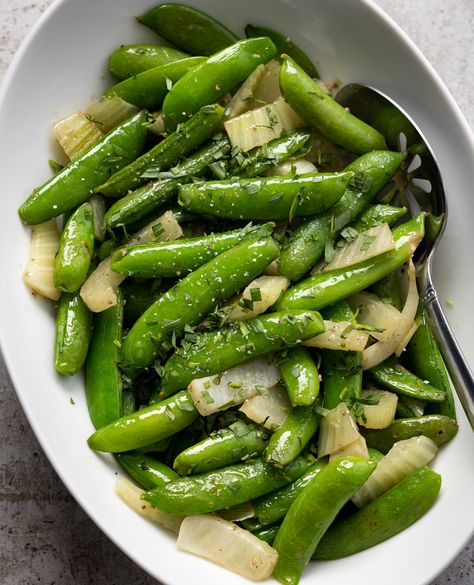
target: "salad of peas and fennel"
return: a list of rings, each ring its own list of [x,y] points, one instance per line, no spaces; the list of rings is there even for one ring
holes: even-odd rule
[[[309,57],[283,33],[249,23],[243,40],[207,14],[182,4],[161,4],[137,19],[170,44],[126,44],[109,55],[109,70],[117,80],[98,101],[54,125],[54,134],[69,161],[65,165],[50,160],[54,175],[32,193],[18,211],[23,222],[32,226],[30,253],[24,272],[25,283],[36,293],[57,303],[54,363],[59,374],[72,377],[84,368],[88,411],[96,430],[87,441],[92,449],[111,453],[131,479],[119,478],[116,492],[135,511],[178,535],[177,546],[257,581],[273,575],[284,584],[297,585],[307,562],[341,558],[373,546],[402,531],[428,511],[440,493],[441,477],[427,466],[441,446],[458,432],[454,405],[446,370],[420,304],[412,258],[424,236],[425,213],[411,216],[386,187],[404,166],[405,153],[388,150],[383,134],[338,105]]]

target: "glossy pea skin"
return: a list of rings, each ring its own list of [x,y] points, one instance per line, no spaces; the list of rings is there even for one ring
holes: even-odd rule
[[[131,44],[124,45],[115,50],[109,57],[108,64],[110,73],[115,77],[121,80],[140,74],[144,71],[176,61],[186,59],[189,55],[171,47],[153,44]]]
[[[375,469],[376,465],[373,461],[365,460],[355,457],[348,457],[330,462],[324,468],[303,490],[292,504],[284,519],[275,539],[273,546],[278,553],[278,561],[274,571],[274,577],[286,585],[297,585],[304,569],[321,539],[342,507],[363,484]]]
[[[177,125],[185,121],[203,106],[214,103],[229,91],[241,83],[250,75],[258,65],[266,63],[276,55],[276,48],[269,38],[260,38],[239,41],[208,58],[206,62],[189,72],[175,83],[165,98],[162,110],[167,131],[173,131]]]
[[[198,413],[188,392],[183,391],[166,400],[151,405],[119,419],[97,430],[88,440],[89,446],[94,450],[117,453],[123,452],[145,447],[172,436],[190,425],[198,417]]]
[[[94,226],[92,205],[85,203],[72,213],[67,222],[61,235],[59,246],[55,261],[54,274],[54,284],[59,290],[72,293],[78,290],[87,277],[94,249]]]
[[[196,213],[231,219],[250,219],[254,220],[281,219],[304,216],[322,212],[335,203],[341,198],[349,181],[354,176],[350,173],[312,173],[303,175],[256,178],[235,178],[184,185],[180,187],[178,200],[186,209]]]
[[[279,529],[280,525],[277,524],[273,526],[266,526],[258,528],[251,532],[260,539],[267,543],[271,545],[273,542]]]
[[[365,231],[382,223],[386,223],[391,226],[407,213],[407,208],[383,204],[372,204],[367,207],[351,226],[359,232]]]
[[[104,241],[99,247],[97,253],[98,260],[101,261],[105,259],[111,255],[121,244],[121,242],[111,238]]]
[[[54,359],[56,371],[65,376],[71,376],[77,374],[83,365],[86,358],[92,334],[92,314],[86,306],[78,293],[63,293],[58,302],[56,317],[56,335]]]
[[[179,477],[174,471],[164,464],[150,456],[143,454],[131,452],[132,453],[121,453],[116,455],[116,459],[122,467],[130,476],[134,480],[145,490],[151,489],[158,485],[172,481]]]
[[[161,381],[161,395],[168,395],[187,386],[193,379],[218,373],[240,364],[245,363],[254,359],[280,350],[314,336],[324,331],[324,323],[319,313],[308,311],[289,311],[263,315],[246,321],[244,326],[239,323],[226,325],[219,330],[200,334],[195,344],[189,348],[180,348],[163,366]]]
[[[222,24],[207,14],[192,7],[177,3],[175,4],[163,4],[153,8],[138,18],[139,22],[148,27],[160,36],[180,48],[193,55],[211,55],[238,41],[238,37]]]
[[[33,191],[26,201],[19,209],[19,215],[26,224],[36,224],[44,222],[76,207],[89,199],[98,185],[107,181],[109,177],[136,159],[144,147],[147,132],[145,123],[146,117],[144,112],[139,112],[118,125],[82,155],[70,163],[45,183]]]
[[[353,115],[339,104],[305,73],[299,65],[287,55],[283,55],[283,62],[280,74],[280,86],[284,97],[294,110],[315,129],[331,141],[349,151],[358,154],[362,154],[375,150],[387,148],[384,137],[376,130]]]
[[[333,524],[324,535],[319,543],[313,556],[314,559],[328,560],[340,558],[356,553],[376,545],[399,533],[422,517],[433,505],[439,493],[441,486],[441,476],[427,467],[423,467],[410,474],[388,491],[356,512]]]
[[[299,280],[306,272],[311,269],[324,253],[326,242],[335,238],[342,230],[353,222],[363,213],[367,206],[395,173],[405,158],[404,154],[398,152],[382,151],[374,151],[361,156],[347,166],[344,171],[356,173],[340,200],[329,210],[319,215],[304,220],[295,230],[282,250],[279,269],[282,275],[286,276],[292,280]]]
[[[280,470],[274,468],[257,459],[201,474],[180,479],[157,487],[145,493],[143,498],[164,511],[177,514],[192,515],[211,512],[246,502],[252,499],[274,490],[300,477],[314,460],[312,456],[300,457],[285,468]]]
[[[134,282],[131,280],[126,280],[120,287],[124,297],[124,320],[127,325],[133,324],[157,299],[163,292],[160,286],[160,279],[146,282]]]
[[[309,406],[313,404],[319,393],[320,384],[319,375],[316,365],[309,351],[305,347],[299,346],[294,348],[289,349],[287,354],[280,363],[280,372],[284,386],[286,387],[289,399],[293,406]]]
[[[152,168],[156,172],[165,171],[172,167],[179,159],[187,155],[210,137],[220,122],[224,111],[222,107],[216,104],[204,107],[185,123],[181,125],[178,129],[148,151],[139,158],[134,158],[132,162],[111,176],[107,182],[103,181],[96,187],[96,191],[102,193],[108,197],[116,198],[126,195],[128,191],[136,189],[148,180],[143,175]]]
[[[277,245],[271,237],[262,239],[250,239],[214,258],[181,280],[158,299],[140,318],[130,330],[122,345],[122,365],[129,375],[134,376],[141,370],[150,365],[158,353],[163,342],[174,334],[180,336],[186,325],[191,326],[195,325],[219,304],[232,296],[258,276],[268,264],[278,256],[279,250]],[[183,385],[175,388],[176,390],[187,387]]]

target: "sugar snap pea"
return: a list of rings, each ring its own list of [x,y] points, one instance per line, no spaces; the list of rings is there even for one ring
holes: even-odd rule
[[[108,179],[114,173],[127,165],[139,155],[144,145],[146,136],[145,113],[139,112],[123,122],[112,130],[82,155],[70,163],[45,183],[33,191],[26,201],[19,209],[19,215],[26,224],[38,224],[71,210],[90,198],[96,187]]]
[[[99,247],[97,252],[97,256],[100,261],[104,260],[114,252],[121,244],[121,242],[114,239],[115,238],[111,238],[104,241]]]
[[[143,15],[138,17],[138,21],[149,28],[168,41],[194,55],[211,55],[238,41],[238,37],[222,24],[207,14],[195,8],[177,3],[175,4],[162,4],[151,9]]]
[[[274,219],[284,219],[309,215],[321,212],[332,206],[341,198],[349,181],[354,176],[350,173],[314,173],[305,175],[258,178],[235,178],[184,185],[179,188],[179,202],[188,210],[202,214],[233,219],[253,219],[257,220]]]
[[[222,107],[216,104],[203,107],[193,117],[183,124],[172,134],[167,137],[144,154],[111,176],[108,181],[97,186],[96,191],[100,192],[109,197],[120,197],[135,189],[147,181],[146,173],[151,171],[156,172],[165,171],[172,167],[181,157],[186,156],[211,136],[220,121],[224,111]]]
[[[215,54],[204,63],[186,74],[174,84],[164,100],[162,110],[167,131],[173,131],[178,124],[186,120],[203,106],[214,103],[227,92],[247,78],[257,66],[267,62],[275,56],[276,48],[269,38],[258,38],[240,41]]]
[[[327,531],[319,543],[314,554],[315,559],[327,560],[345,557],[373,546],[397,534],[415,522],[425,514],[435,502],[441,487],[441,476],[427,467],[423,467],[410,474],[388,491],[359,510],[335,523]]]
[[[264,355],[275,352],[318,334],[324,331],[324,324],[319,313],[311,311],[288,311],[265,315],[239,323],[229,324],[216,331],[199,334],[197,339],[191,347],[181,347],[164,365],[161,374],[162,395],[168,395],[187,386],[194,378],[215,374]]]
[[[115,77],[121,80],[140,74],[144,71],[176,61],[186,59],[189,55],[174,48],[162,45],[150,44],[131,44],[127,45],[123,45],[116,50],[109,56],[108,63],[110,73]]]
[[[374,150],[387,148],[384,137],[375,129],[353,115],[346,109],[339,104],[305,73],[299,65],[288,55],[283,55],[283,62],[280,74],[280,86],[284,97],[297,113],[321,134],[336,144],[354,153],[361,154]]]
[[[320,385],[319,374],[315,363],[307,349],[301,346],[290,349],[285,357],[280,363],[280,373],[284,384],[287,390],[290,401],[293,406],[308,406],[312,405],[318,396]]]
[[[68,292],[74,292],[78,290],[86,278],[88,273],[94,249],[94,227],[92,206],[86,202],[73,212],[69,218],[62,232],[59,246],[55,261],[54,274],[54,285],[60,290]]]
[[[386,223],[392,225],[407,213],[407,207],[399,207],[383,204],[374,204],[368,206],[356,220],[352,225],[355,230],[359,232],[365,231],[373,227],[382,223]]]
[[[390,273],[375,283],[369,288],[370,292],[377,295],[384,303],[392,305],[400,311],[401,311],[403,307],[401,289],[401,282],[399,273],[395,271]]]
[[[278,524],[272,526],[264,526],[256,529],[252,531],[253,534],[262,540],[266,542],[271,545],[273,542],[279,529],[280,525]]]
[[[314,460],[313,456],[305,456],[297,459],[285,468],[280,470],[266,464],[261,459],[256,459],[198,475],[179,479],[157,487],[145,493],[143,498],[166,512],[188,515],[207,513],[243,503],[272,491],[300,477]]]
[[[297,585],[304,568],[309,561],[320,540],[342,507],[363,484],[374,470],[376,465],[372,460],[365,460],[355,457],[349,457],[330,462],[304,489],[292,504],[284,519],[275,539],[273,546],[278,553],[278,561],[273,574],[278,580],[286,585]]]
[[[156,300],[161,295],[163,291],[160,285],[160,279],[146,282],[136,282],[128,279],[120,287],[124,297],[124,322],[129,325],[134,323]]]
[[[163,463],[152,457],[139,453],[132,452],[128,453],[120,453],[116,455],[116,459],[122,467],[143,489],[147,490],[166,482],[173,481],[179,477],[174,471]]]

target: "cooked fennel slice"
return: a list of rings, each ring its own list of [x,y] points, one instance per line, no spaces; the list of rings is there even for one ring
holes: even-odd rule
[[[391,230],[387,223],[383,223],[358,234],[354,240],[341,248],[336,247],[332,261],[322,270],[325,271],[346,267],[356,264],[394,249],[395,245],[394,239]]]
[[[350,457],[358,457],[366,459],[370,458],[365,438],[361,434],[356,440],[352,442],[338,450],[332,453],[329,458],[330,463],[334,459]]]
[[[200,414],[204,416],[241,404],[249,398],[266,391],[277,384],[279,380],[279,368],[275,362],[269,362],[264,358],[257,358],[256,360],[240,365],[218,374],[193,380],[189,386],[188,390],[195,405]]]
[[[357,321],[362,324],[372,327],[374,330],[370,332],[371,336],[378,340],[382,340],[387,339],[398,326],[401,318],[401,312],[391,305],[384,302],[375,294],[364,291],[348,297],[348,301],[354,311],[357,311]]]
[[[273,431],[280,427],[285,421],[292,409],[286,390],[280,386],[275,386],[261,394],[246,400],[240,409],[248,418],[261,425],[267,429]]]
[[[256,581],[268,578],[272,573],[278,558],[277,552],[267,543],[261,540],[250,532],[243,529],[231,522],[210,514],[188,516],[181,525],[177,541],[177,548],[207,559],[227,569]]]
[[[265,66],[264,73],[257,86],[254,92],[254,99],[257,105],[262,105],[272,103],[283,96],[282,95],[279,82],[279,78],[281,67],[280,63],[276,60],[270,60]]]
[[[23,275],[23,279],[26,285],[35,293],[55,301],[59,299],[61,293],[54,285],[54,273],[55,257],[57,253],[59,245],[59,232],[57,226],[56,221],[53,219],[46,222],[32,226],[31,239],[28,257]]]
[[[361,394],[362,399],[368,399],[373,398],[375,403],[378,400],[378,404],[362,404],[364,415],[357,420],[358,424],[367,428],[374,429],[383,429],[389,426],[394,421],[398,400],[397,395],[388,391],[374,390],[364,390]]]
[[[244,82],[232,97],[225,110],[225,115],[226,119],[231,119],[253,108],[257,107],[253,99],[254,93],[265,72],[265,65],[261,64],[256,68]]]
[[[105,208],[105,201],[102,195],[98,194],[95,194],[88,200],[92,207],[93,215],[94,238],[99,241],[104,241],[105,237],[105,229],[103,225],[103,221],[106,209]]]
[[[104,98],[89,105],[85,111],[89,118],[105,133],[109,132],[113,128],[121,122],[135,113],[140,109],[117,96],[112,97]]]
[[[266,174],[270,176],[277,176],[298,175],[308,173],[313,173],[317,172],[317,167],[311,162],[303,158],[290,161],[286,161],[269,169]]]
[[[154,119],[152,123],[148,127],[148,131],[154,134],[158,135],[162,135],[166,134],[166,130],[165,126],[164,119],[162,112],[158,112],[158,113],[154,115]]]
[[[169,210],[156,219],[151,222],[135,234],[134,238],[127,245],[144,244],[154,241],[164,242],[171,241],[178,239],[183,235],[183,231],[176,219],[172,211]]]
[[[244,502],[244,503],[235,505],[229,508],[225,509],[219,510],[218,515],[225,520],[233,522],[237,521],[241,521],[250,518],[254,517],[255,513],[254,507],[251,502]]]
[[[368,342],[369,332],[357,329],[357,325],[349,321],[335,321],[325,320],[324,322],[326,329],[324,333],[304,341],[303,345],[311,347],[315,347],[328,349],[350,351],[363,351]]]
[[[115,490],[118,496],[132,509],[149,520],[166,528],[177,534],[179,530],[184,517],[168,513],[160,510],[151,504],[141,498],[144,491],[124,477],[120,477],[116,482],[115,486]]]
[[[264,274],[268,276],[280,276],[279,269],[279,265],[278,260],[275,260],[269,264],[264,270]]]
[[[236,302],[228,317],[228,321],[239,321],[251,319],[263,313],[277,301],[282,293],[290,286],[290,280],[282,276],[261,276],[254,280],[246,287],[241,296]]]
[[[331,454],[343,448],[359,439],[360,435],[356,424],[345,403],[341,402],[338,406],[328,412],[326,416],[321,419],[318,446],[318,458]]]
[[[356,493],[351,500],[360,508],[381,495],[387,491],[411,473],[425,465],[434,457],[438,449],[435,443],[430,439],[422,435],[395,443],[386,456],[379,461],[377,467],[373,473],[365,483]]]
[[[400,342],[394,352],[397,357],[400,357],[402,353],[415,333],[420,324],[420,323],[415,320],[412,324],[406,335]]]
[[[69,159],[73,160],[82,154],[101,138],[102,132],[98,125],[94,123],[88,115],[82,112],[78,112],[55,124],[53,128],[53,132],[56,139],[65,152]]]

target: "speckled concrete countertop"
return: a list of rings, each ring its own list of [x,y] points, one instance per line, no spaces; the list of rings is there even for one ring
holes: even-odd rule
[[[89,519],[72,498],[58,478],[40,448],[21,409],[3,362],[0,357],[0,559],[0,585],[30,585],[37,583],[48,585],[95,585],[105,583],[112,585],[152,585],[157,583],[137,567],[112,544]],[[470,124],[474,128],[474,4],[472,0],[376,0],[404,29],[424,53],[444,80],[460,106]],[[0,0],[0,82],[10,61],[26,34],[52,0]],[[431,585],[472,585],[474,581],[474,539],[466,547],[454,561]]]

